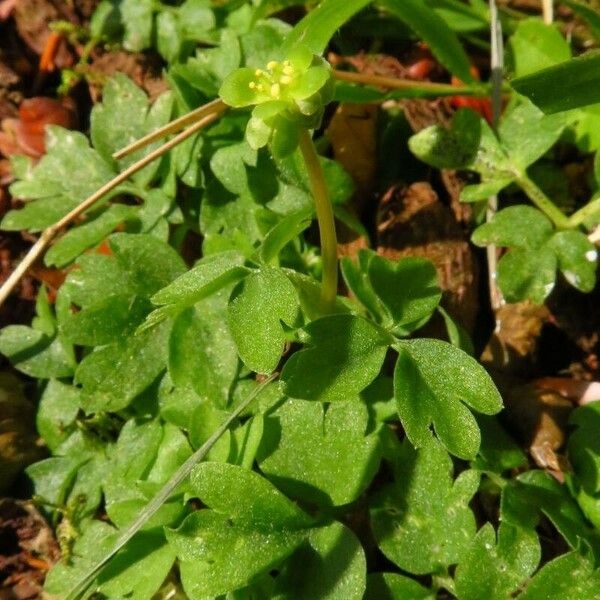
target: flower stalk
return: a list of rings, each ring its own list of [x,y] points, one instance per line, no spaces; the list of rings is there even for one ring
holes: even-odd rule
[[[334,306],[337,294],[338,267],[337,260],[337,242],[334,217],[333,211],[325,181],[322,167],[311,136],[308,130],[301,129],[299,139],[299,145],[306,167],[315,203],[317,218],[319,226],[322,260],[321,300],[325,312],[330,312]]]

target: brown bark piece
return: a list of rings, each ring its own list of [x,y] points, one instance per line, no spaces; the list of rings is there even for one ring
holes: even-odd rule
[[[0,501],[0,600],[34,600],[43,597],[43,581],[48,570],[60,557],[59,547],[49,526],[32,503],[7,498]]]
[[[103,86],[106,80],[117,72],[123,73],[133,80],[136,84],[147,92],[151,101],[155,100],[159,95],[168,89],[168,83],[161,77],[162,66],[158,59],[153,59],[143,54],[133,54],[125,52],[115,51],[94,57],[89,67],[90,78],[90,94],[94,104],[100,100]]]

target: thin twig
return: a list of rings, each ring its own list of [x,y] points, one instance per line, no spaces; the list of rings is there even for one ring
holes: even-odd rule
[[[165,126],[158,129],[148,134],[116,152],[112,156],[113,159],[118,160],[142,148],[155,141],[163,138],[182,129],[191,123],[197,122],[200,118],[213,114],[219,115],[228,108],[220,99],[216,99],[172,121]]]
[[[492,89],[491,93],[492,111],[492,127],[496,130],[499,122],[502,106],[503,56],[503,46],[502,29],[495,0],[489,0],[490,16],[491,58],[491,73]],[[495,244],[489,244],[486,249],[486,254],[488,270],[488,282],[491,306],[495,313],[504,303],[504,299],[497,282],[498,251]],[[486,213],[486,222],[491,221],[498,210],[498,196],[494,195],[488,198]]]
[[[0,308],[4,302],[30,267],[41,255],[60,230],[87,210],[108,193],[131,176],[187,139],[204,127],[208,125],[218,118],[219,113],[212,113],[203,118],[178,135],[126,169],[91,195],[66,215],[45,230],[17,267],[0,288]]]
[[[76,600],[92,582],[97,575],[116,553],[124,547],[132,538],[150,519],[168,499],[175,490],[187,477],[195,466],[201,461],[234,421],[252,402],[258,396],[262,390],[279,375],[275,372],[256,387],[252,391],[243,402],[241,402],[231,414],[204,444],[184,462],[168,481],[144,508],[136,518],[119,537],[111,550],[99,561],[84,574],[66,596],[65,600]]]

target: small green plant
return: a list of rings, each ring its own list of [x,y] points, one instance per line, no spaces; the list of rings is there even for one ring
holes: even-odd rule
[[[444,309],[435,265],[419,257],[390,260],[367,248],[339,264],[347,296],[339,293],[335,218],[357,228],[344,205],[353,193],[352,180],[339,163],[318,153],[326,142],[319,136],[327,106],[338,99],[373,102],[402,97],[456,95],[456,86],[338,72],[321,57],[332,36],[354,16],[363,26],[384,14],[409,26],[450,72],[468,83],[460,94],[480,95],[490,87],[474,81],[457,32],[481,43],[487,29],[488,9],[476,3],[433,7],[411,0],[385,0],[369,13],[364,0],[326,0],[293,27],[269,16],[281,5],[232,3],[216,6],[197,0],[179,4],[103,0],[93,16],[91,38],[138,50],[154,46],[167,61],[169,89],[151,105],[143,92],[122,74],[110,80],[91,114],[90,138],[55,127],[48,130],[46,156],[37,164],[14,158],[12,193],[27,203],[3,217],[2,228],[42,233],[31,254],[0,293],[0,299],[53,240],[44,262],[69,271],[52,304],[42,287],[31,326],[11,325],[0,330],[0,350],[17,370],[39,381],[38,429],[52,456],[27,468],[35,492],[60,529],[66,553],[47,576],[45,592],[56,598],[191,598],[363,599],[455,597],[464,600],[595,598],[600,580],[598,453],[593,435],[598,410],[585,406],[574,413],[569,453],[574,469],[563,486],[542,470],[528,469],[527,457],[495,418],[503,402],[489,374],[475,358],[468,336]],[[471,170],[481,179],[463,190],[463,201],[482,202],[492,194],[522,192],[535,204],[504,207],[473,233],[474,244],[509,247],[498,265],[498,281],[506,299],[545,301],[559,272],[581,292],[595,286],[596,251],[582,229],[595,225],[597,199],[568,215],[550,199],[534,169],[562,138],[582,135],[582,113],[547,115],[515,93],[496,130],[471,110],[458,111],[449,129],[435,125],[411,137],[407,144],[417,157],[433,167]],[[540,26],[552,45],[555,37],[537,20],[519,20],[507,13],[517,75],[532,67],[522,48]],[[554,533],[567,552],[548,560],[539,525]],[[422,337],[421,329],[439,314],[449,341]],[[181,255],[190,233],[198,259],[188,267]],[[306,231],[316,219],[321,243]],[[157,140],[184,129],[162,146]]]

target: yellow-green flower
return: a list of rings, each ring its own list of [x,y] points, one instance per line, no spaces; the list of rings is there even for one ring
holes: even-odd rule
[[[305,46],[297,46],[284,61],[269,61],[264,69],[241,68],[230,74],[224,81],[220,91],[221,98],[228,105],[239,108],[255,106],[247,128],[247,138],[250,145],[256,149],[270,143],[272,152],[277,158],[292,153],[298,144],[299,127],[314,128],[319,126],[325,106],[331,99],[333,94],[333,86],[330,66],[320,57],[315,55]]]

